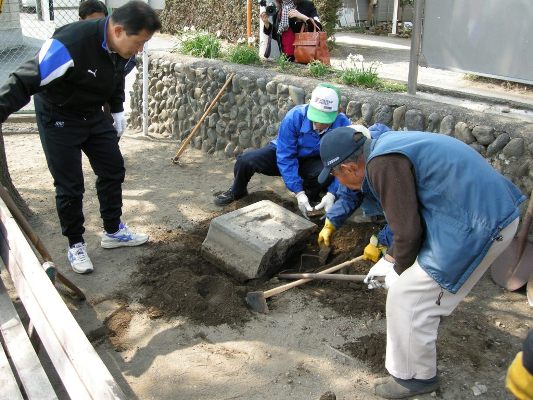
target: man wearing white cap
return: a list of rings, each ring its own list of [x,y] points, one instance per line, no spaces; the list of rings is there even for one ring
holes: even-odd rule
[[[329,209],[333,204],[338,184],[335,179],[328,179],[322,185],[318,183],[317,178],[322,168],[319,152],[321,139],[332,129],[350,125],[350,121],[344,114],[339,112],[341,96],[339,91],[335,86],[327,84],[320,84],[313,90],[309,104],[297,105],[289,111],[281,122],[277,137],[266,146],[260,149],[246,152],[238,156],[234,169],[234,182],[228,190],[216,196],[214,202],[220,206],[224,206],[247,195],[247,185],[254,174],[259,173],[270,176],[282,176],[286,187],[295,195],[300,210],[305,217],[312,208],[310,202],[320,200],[319,196],[322,189],[327,189],[327,193],[316,207]]]

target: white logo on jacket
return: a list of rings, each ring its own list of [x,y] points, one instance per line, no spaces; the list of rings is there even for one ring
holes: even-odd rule
[[[88,73],[92,74],[96,79],[96,75],[97,69],[96,69],[93,71],[89,69],[88,68]]]
[[[64,126],[64,121],[56,121],[55,123],[55,127],[59,128],[63,128]]]

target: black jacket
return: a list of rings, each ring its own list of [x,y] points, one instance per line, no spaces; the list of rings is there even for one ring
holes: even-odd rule
[[[314,20],[319,29],[322,29],[322,26],[318,20],[318,14],[316,9],[312,1],[306,0],[301,0],[296,6],[296,10]],[[268,35],[272,34],[271,38],[277,41],[281,54],[281,38],[278,34],[279,20],[280,18],[279,9],[278,12],[272,16],[273,21],[268,28],[264,27],[263,32]],[[303,23],[301,20],[294,18],[289,18],[289,28],[295,33],[299,33],[301,29]],[[307,22],[307,30],[313,31],[313,26],[311,22]]]
[[[26,62],[10,75],[7,81],[0,88],[0,123],[4,122],[10,114],[18,110],[29,102],[31,95],[38,93],[43,101],[61,109],[79,115],[89,115],[101,109],[104,103],[108,102],[112,113],[123,111],[124,93],[124,68],[128,60],[108,51],[105,36],[108,18],[104,19],[80,21],[58,28],[52,37],[45,42],[36,57]]]

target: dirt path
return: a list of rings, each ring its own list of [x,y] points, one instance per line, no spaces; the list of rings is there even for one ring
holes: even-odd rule
[[[290,399],[318,399],[327,391],[335,392],[337,399],[372,399],[372,381],[383,374],[385,331],[384,306],[385,292],[367,290],[356,284],[340,283],[309,284],[274,298],[270,304],[270,315],[253,315],[244,305],[242,294],[254,287],[267,288],[280,283],[275,281],[242,285],[201,259],[199,249],[212,217],[248,203],[244,201],[222,210],[212,204],[212,194],[227,188],[231,181],[233,163],[223,159],[209,159],[201,152],[188,150],[182,158],[182,166],[172,166],[170,160],[178,146],[174,141],[154,140],[129,131],[121,141],[127,167],[127,177],[124,186],[124,219],[132,227],[144,230],[151,235],[151,242],[142,248],[106,250],[99,248],[99,235],[102,229],[94,187],[94,176],[86,160],[85,236],[96,271],[88,276],[76,275],[66,267],[65,242],[59,231],[52,183],[37,134],[5,135],[10,172],[15,184],[34,212],[31,222],[44,241],[63,273],[88,294],[88,304],[69,303],[69,307],[111,371],[132,397],[142,399],[255,399],[259,400]],[[510,398],[503,389],[505,370],[533,321],[524,293],[506,293],[485,277],[455,313],[443,322],[438,344],[442,388],[435,396],[442,399],[475,398],[472,388],[477,381],[489,390],[480,397],[486,399]],[[359,253],[369,234],[378,227],[373,225],[351,225],[338,232],[335,251],[330,262],[340,262]],[[278,179],[255,176],[248,190],[256,192],[248,202],[268,198],[291,208],[294,202]],[[312,266],[312,261],[295,259],[289,267]],[[310,240],[307,251],[312,252],[314,244]],[[366,267],[360,264],[356,270],[362,272]]]

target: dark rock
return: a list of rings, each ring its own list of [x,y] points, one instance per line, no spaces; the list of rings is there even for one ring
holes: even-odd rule
[[[524,153],[525,147],[525,143],[523,138],[512,138],[503,149],[503,154],[507,157],[519,157],[523,155]]]
[[[363,103],[361,107],[362,117],[367,125],[369,125],[371,122],[373,114],[373,106],[369,103]]]
[[[441,118],[439,114],[435,112],[432,112],[428,117],[428,122],[427,131],[436,133],[439,129],[439,125],[441,120]]]
[[[402,106],[395,108],[393,112],[393,120],[392,125],[393,123],[392,130],[396,131],[401,129],[404,126],[405,122],[405,114],[407,110],[407,106],[403,105]]]
[[[380,123],[386,125],[390,127],[393,119],[393,110],[390,106],[386,105],[383,105],[377,108],[375,115],[375,121],[376,123]]]
[[[476,139],[472,134],[470,127],[465,122],[459,121],[455,126],[455,137],[460,140],[467,144],[470,144],[476,141]]]
[[[346,110],[346,114],[348,118],[356,120],[362,117],[361,110],[362,104],[354,101],[350,101],[347,105]]]
[[[409,131],[424,131],[425,125],[425,118],[421,111],[415,109],[411,109],[406,112],[405,117],[405,128]]]
[[[486,153],[489,157],[493,156],[499,152],[509,143],[510,139],[509,135],[505,132],[500,132],[502,133],[497,133],[496,136],[495,140],[487,147],[487,153]]]
[[[494,128],[493,128],[489,126],[482,125],[478,125],[473,128],[472,133],[477,140],[481,145],[486,145],[484,146],[491,144],[494,140],[495,139],[494,132]]]
[[[446,115],[442,120],[440,124],[440,133],[450,136],[454,136],[454,132],[455,118],[451,115]]]

